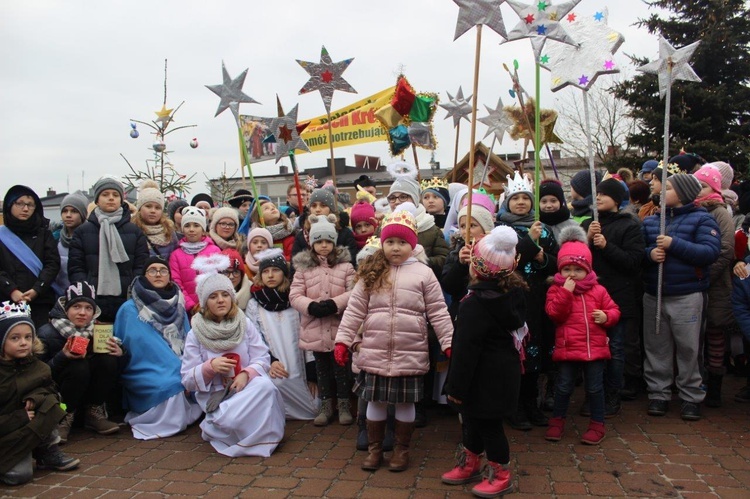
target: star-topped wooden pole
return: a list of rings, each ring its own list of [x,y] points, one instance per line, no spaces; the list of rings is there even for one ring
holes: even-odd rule
[[[342,75],[354,58],[347,59],[334,63],[324,45],[322,46],[319,63],[296,60],[310,76],[308,81],[298,93],[302,95],[316,90],[320,92],[326,111],[328,122],[328,135],[330,154],[330,163],[332,182],[336,185],[333,138],[331,123],[331,109],[332,97],[335,90],[339,90],[352,93],[357,93],[347,81],[343,79]]]
[[[502,98],[498,98],[498,102],[494,110],[485,104],[488,115],[477,120],[488,126],[484,139],[492,132],[493,136],[491,143],[487,160],[489,162],[496,141],[502,144],[505,132],[513,126],[513,121],[504,110]],[[482,186],[490,168],[485,168],[482,179],[479,185]]]
[[[458,5],[459,10],[454,37],[454,41],[460,37],[472,27],[476,26],[476,38],[474,68],[472,102],[468,179],[467,208],[467,221],[471,220],[471,207],[473,191],[473,179],[474,171],[478,89],[482,28],[485,24],[505,39],[508,35],[504,24],[500,7],[507,0],[453,0]],[[471,224],[467,222],[466,229],[466,239],[468,245],[471,241],[470,232]]]
[[[671,88],[674,80],[680,80],[700,82],[700,78],[689,65],[689,60],[697,48],[700,42],[695,42],[676,50],[664,37],[659,36],[659,57],[660,58],[636,69],[641,72],[658,75],[660,96],[665,99],[665,108],[661,188],[660,203],[660,235],[664,235],[666,228],[666,187],[669,153],[669,136],[671,105]],[[656,317],[656,333],[660,333],[663,277],[663,262],[659,262],[658,270]]]
[[[598,221],[598,211],[595,200],[596,186],[595,163],[588,98],[588,92],[600,75],[618,73],[620,68],[616,67],[613,55],[624,42],[624,36],[608,26],[608,10],[604,8],[590,15],[578,15],[571,13],[560,21],[568,32],[578,41],[577,45],[555,44],[546,47],[539,61],[541,66],[551,71],[551,90],[555,92],[569,85],[582,89],[583,97],[584,117],[592,197],[592,211],[594,221]]]
[[[450,92],[447,93],[449,99],[447,103],[438,105],[448,111],[444,119],[452,118],[456,132],[456,139],[454,151],[454,164],[452,174],[452,181],[455,182],[456,178],[456,169],[457,165],[460,130],[461,119],[470,121],[468,117],[472,111],[472,107],[468,100],[472,98],[471,94],[468,98],[464,98],[462,87],[460,85],[456,97],[452,96]]]

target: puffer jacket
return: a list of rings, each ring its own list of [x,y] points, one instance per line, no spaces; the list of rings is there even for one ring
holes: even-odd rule
[[[190,311],[199,301],[196,292],[196,277],[197,273],[192,267],[193,262],[197,256],[208,256],[221,252],[209,236],[204,236],[202,241],[208,242],[207,246],[200,252],[195,255],[190,255],[186,253],[179,247],[172,252],[169,259],[169,265],[172,280],[179,286],[183,293],[185,300],[185,310]]]
[[[435,330],[442,352],[451,346],[453,327],[439,283],[430,267],[420,263],[415,259],[411,258],[399,266],[391,266],[390,276],[391,288],[372,293],[364,289],[364,281],[359,281],[352,292],[347,309],[342,319],[335,343],[342,343],[349,347],[353,344],[359,328],[363,326],[357,365],[362,371],[387,377],[424,375],[430,368],[428,350],[427,319]]]
[[[333,350],[342,313],[347,306],[352,288],[355,274],[349,250],[344,246],[335,247],[336,254],[335,265],[329,266],[326,261],[321,262],[310,250],[303,251],[294,256],[293,260],[296,271],[291,285],[289,297],[292,306],[301,314],[300,322],[299,345],[301,349],[318,352],[329,352]],[[311,316],[308,312],[309,303],[332,299],[336,304],[338,310],[336,314],[321,318]]]
[[[733,286],[731,292],[731,301],[734,317],[741,332],[746,341],[750,342],[750,278],[745,279],[741,279],[734,275],[732,275]],[[746,264],[750,263],[750,255],[743,260]]]
[[[117,264],[121,283],[121,293],[117,296],[103,296],[97,295],[96,302],[102,312],[99,318],[102,322],[114,322],[117,311],[126,300],[128,290],[134,278],[142,273],[149,254],[146,235],[131,220],[131,214],[127,203],[122,203],[123,213],[121,219],[115,225],[122,241],[123,246],[128,256],[128,260]],[[99,241],[100,225],[95,210],[84,223],[75,230],[69,249],[68,272],[70,282],[85,281],[99,289],[98,277],[100,248]]]
[[[607,330],[618,324],[620,317],[620,312],[619,308],[602,285],[596,283],[590,290],[582,292],[577,289],[572,293],[559,284],[555,283],[548,289],[545,311],[556,325],[554,353],[552,357],[554,361],[588,361],[612,358],[608,343]],[[592,317],[592,312],[597,309],[603,311],[607,316],[607,321],[601,325],[595,323]]]
[[[432,225],[430,228],[417,233],[418,243],[423,246],[425,252],[429,260],[429,264],[436,276],[441,276],[443,267],[447,257],[450,252],[450,248],[444,237],[442,230],[436,225]]]
[[[709,304],[706,313],[709,327],[718,328],[730,327],[733,323],[731,301],[732,279],[732,268],[735,250],[734,223],[724,203],[712,200],[701,204],[717,222],[721,233],[721,250],[718,258],[710,267],[710,280],[708,292]]]
[[[666,219],[666,234],[672,237],[672,242],[666,253],[664,264],[662,292],[664,296],[679,296],[707,290],[709,286],[709,266],[718,259],[721,247],[721,236],[719,228],[713,217],[703,208],[691,205],[667,208]],[[652,295],[657,295],[657,286],[658,264],[651,259],[651,252],[656,246],[656,239],[659,234],[659,214],[645,218],[642,228],[646,244],[643,277],[646,292]]]

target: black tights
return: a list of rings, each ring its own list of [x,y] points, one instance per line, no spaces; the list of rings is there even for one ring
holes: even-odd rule
[[[509,454],[509,444],[504,432],[502,419],[484,419],[467,417],[462,414],[462,420],[463,444],[466,449],[476,454],[486,452],[487,460],[497,463],[504,464],[508,464],[510,459]]]
[[[59,386],[63,401],[67,407],[67,412],[74,412],[85,402],[95,405],[102,405],[116,385],[118,374],[118,358],[108,354],[93,354],[83,359],[72,359],[61,369],[55,373],[54,380]]]
[[[339,400],[348,400],[351,395],[352,379],[350,363],[348,363],[344,366],[340,366],[335,362],[333,352],[313,352],[316,368],[318,389],[322,400],[331,399],[335,397]]]

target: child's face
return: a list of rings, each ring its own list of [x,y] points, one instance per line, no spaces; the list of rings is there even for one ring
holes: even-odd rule
[[[481,225],[472,218],[471,220],[470,233],[471,238],[477,240],[485,234],[484,230]],[[459,221],[459,228],[461,233],[464,234],[466,233],[466,216],[462,216]]]
[[[25,195],[19,197],[11,206],[11,214],[20,221],[24,221],[30,219],[34,213],[36,209],[35,201],[31,196]]]
[[[122,204],[122,200],[120,195],[118,191],[114,189],[106,189],[101,192],[96,202],[97,206],[104,212],[109,213],[113,212],[120,208]]]
[[[203,237],[204,233],[203,227],[196,222],[188,222],[182,227],[184,236],[187,241],[192,243],[201,241]]]
[[[249,246],[249,250],[251,255],[255,255],[261,251],[269,248],[268,242],[265,238],[260,236],[255,236],[250,242]]]
[[[326,216],[331,213],[330,207],[329,207],[323,203],[318,201],[314,201],[310,206],[310,214],[318,216],[322,216],[320,215]]]
[[[656,195],[660,194],[662,188],[662,184],[658,176],[652,176],[652,177],[649,183],[650,187],[650,191],[652,195]]]
[[[575,201],[584,199],[584,198],[571,187],[570,194],[571,200]]]
[[[644,172],[642,175],[644,181],[647,182],[648,182],[652,179],[653,175],[651,172]]]
[[[426,212],[430,214],[444,214],[445,210],[445,203],[441,197],[432,192],[425,192],[422,197],[422,203],[425,208]]]
[[[21,323],[13,327],[6,333],[3,357],[6,360],[21,359],[31,355],[33,343],[33,330],[30,325]]]
[[[375,231],[375,227],[371,224],[366,221],[360,221],[355,225],[354,230],[355,234],[360,235],[372,235]]]
[[[182,215],[182,214],[179,209],[174,214],[174,223],[176,227],[181,227]]]
[[[239,206],[238,210],[242,217],[246,216],[249,210],[251,203],[250,201],[245,201]]]
[[[576,281],[582,280],[586,277],[587,273],[585,269],[577,265],[564,265],[560,270],[561,275],[565,278],[570,278]]]
[[[697,197],[699,198],[707,196],[713,193],[714,192],[712,188],[706,183],[704,181],[700,181],[701,187],[702,187]]]
[[[230,268],[223,271],[222,270],[222,274],[229,278],[235,290],[237,291],[239,286],[242,281],[242,271],[239,269]]]
[[[79,301],[68,308],[66,312],[67,318],[78,328],[82,328],[90,324],[93,319],[94,313],[94,308],[91,304],[81,301]]]
[[[171,278],[170,270],[166,265],[158,263],[152,263],[145,272],[146,278],[153,287],[157,289],[164,289],[169,285]]]
[[[278,223],[280,218],[280,213],[278,209],[273,202],[266,202],[261,207],[263,218],[266,225],[274,225]]]
[[[540,211],[546,213],[553,213],[559,211],[561,206],[560,202],[556,196],[552,195],[546,195],[541,197],[540,202]]]
[[[399,265],[407,260],[411,255],[413,251],[411,247],[407,241],[396,237],[390,237],[382,242],[382,248],[385,256],[391,265]]]
[[[528,195],[524,194],[518,194],[509,199],[508,206],[512,214],[517,215],[525,215],[529,213],[531,209],[532,205],[531,200]]]
[[[158,224],[161,219],[163,211],[163,207],[155,202],[147,202],[140,208],[139,212],[141,220],[147,225],[154,225]]]
[[[223,218],[215,224],[214,230],[217,234],[224,239],[230,239],[234,234],[237,228],[237,226],[233,219],[229,218]]]
[[[326,240],[322,240],[314,243],[313,248],[316,254],[320,256],[326,257],[333,251],[334,247],[334,243],[330,241]]]
[[[282,270],[276,267],[265,267],[261,275],[261,278],[264,285],[268,288],[273,289],[277,287],[283,283],[284,279],[284,274]]]
[[[83,223],[80,213],[72,207],[68,206],[62,209],[61,214],[61,218],[64,226],[70,233],[76,228]]]
[[[231,309],[232,298],[229,292],[221,290],[211,294],[207,300],[206,306],[209,311],[220,320],[224,318]]]
[[[598,211],[603,212],[607,212],[618,211],[618,206],[614,200],[610,197],[599,193],[597,193],[596,198],[596,203]]]
[[[673,188],[671,183],[668,179],[666,185],[665,205],[668,207],[678,207],[682,206],[682,204],[677,193]]]

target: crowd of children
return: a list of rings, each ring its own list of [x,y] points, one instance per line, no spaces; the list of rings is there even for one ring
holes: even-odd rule
[[[640,389],[648,393],[648,415],[666,414],[676,388],[683,420],[701,419],[701,405],[720,407],[722,379],[731,360],[733,320],[750,341],[750,221],[750,191],[735,186],[731,166],[679,155],[666,166],[647,160],[636,179],[630,171],[603,175],[580,171],[565,184],[549,179],[535,187],[526,175],[511,175],[499,200],[481,190],[472,192],[436,179],[419,184],[414,167],[400,161],[388,167],[394,181],[382,193],[366,175],[356,180],[356,201],[349,208],[333,184],[300,192],[289,186],[286,207],[240,189],[221,208],[206,194],[168,203],[154,182],[142,184],[134,206],[125,201],[122,183],[105,176],[94,185],[92,205],[81,191],[65,196],[61,206],[61,227],[51,230],[37,195],[26,186],[11,186],[3,201],[4,226],[0,227],[0,403],[0,442],[14,445],[0,460],[0,480],[11,485],[31,480],[33,459],[39,468],[70,470],[79,464],[59,449],[80,425],[102,434],[120,431],[109,413],[121,411],[135,438],[152,439],[176,434],[201,418],[201,434],[220,454],[269,456],[282,440],[286,419],[310,420],[316,425],[359,423],[357,448],[368,450],[361,467],[372,472],[381,467],[389,450],[388,470],[407,470],[414,427],[425,426],[428,403],[445,402],[461,416],[462,436],[456,466],[441,476],[448,485],[482,480],[471,490],[480,497],[493,497],[513,490],[506,425],[524,431],[545,426],[545,440],[562,441],[573,390],[582,373],[585,397],[579,412],[591,420],[579,440],[595,446],[606,437],[606,419],[619,413],[622,401],[634,399]],[[735,399],[750,403],[750,383]],[[667,211],[665,228],[660,227],[660,207]],[[666,197],[660,200],[664,175]]]

